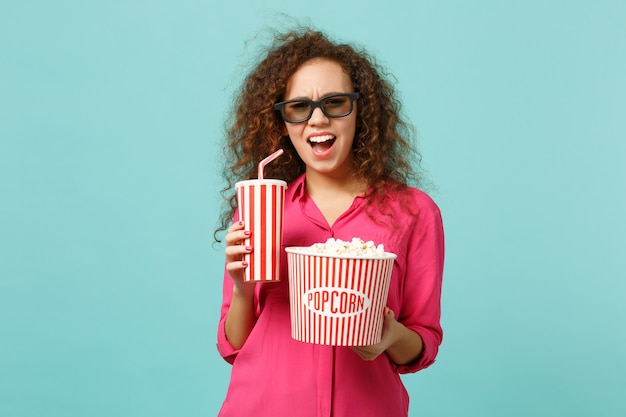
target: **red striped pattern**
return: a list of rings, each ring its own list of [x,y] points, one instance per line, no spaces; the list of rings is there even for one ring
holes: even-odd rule
[[[384,309],[386,305],[391,274],[396,255],[389,253],[382,257],[360,258],[349,258],[307,254],[306,248],[292,247],[286,249],[288,257],[288,270],[290,289],[290,306],[292,337],[297,340],[310,343],[338,346],[363,346],[375,344],[381,341]]]
[[[242,245],[253,246],[253,252],[244,256],[244,260],[249,264],[244,273],[244,280],[249,281],[280,281],[280,254],[282,243],[284,203],[285,190],[287,185],[284,181],[267,179],[269,180],[252,180],[237,182],[236,187],[239,218],[244,221],[247,230],[252,231],[251,238],[243,240]]]

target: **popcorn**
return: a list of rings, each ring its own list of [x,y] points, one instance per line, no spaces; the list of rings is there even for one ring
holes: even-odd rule
[[[385,254],[384,246],[381,244],[376,245],[373,241],[368,241],[366,242],[359,238],[355,237],[349,242],[338,239],[330,238],[324,243],[316,243],[309,247],[313,253],[331,255],[344,255],[356,257],[369,257],[384,256]]]

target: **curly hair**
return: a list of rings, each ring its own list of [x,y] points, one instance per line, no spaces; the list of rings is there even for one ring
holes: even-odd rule
[[[236,208],[235,181],[257,178],[257,163],[268,155],[281,147],[285,152],[280,158],[265,167],[265,177],[281,179],[289,183],[305,172],[305,165],[296,152],[288,136],[284,136],[284,122],[278,112],[274,110],[274,104],[283,98],[289,78],[305,63],[313,59],[325,59],[337,62],[350,77],[355,90],[360,93],[357,114],[357,127],[353,146],[355,175],[365,180],[370,188],[368,204],[381,203],[394,191],[403,191],[409,185],[418,186],[421,180],[415,167],[419,164],[421,157],[413,145],[414,132],[412,126],[401,117],[401,106],[387,74],[370,54],[347,44],[334,43],[324,34],[309,28],[304,28],[277,35],[267,53],[245,79],[234,101],[232,115],[226,122],[226,142],[223,173],[225,184],[222,193],[226,200],[220,221],[221,225],[215,232],[215,238],[219,243],[218,234],[227,229]]]

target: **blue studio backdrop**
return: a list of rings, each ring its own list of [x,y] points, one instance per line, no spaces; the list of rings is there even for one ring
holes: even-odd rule
[[[259,48],[266,44],[268,28],[289,28],[296,20],[326,31],[332,38],[368,48],[394,75],[405,113],[415,125],[432,196],[442,208],[447,244],[442,323],[446,334],[436,364],[422,372],[402,377],[411,395],[410,416],[561,416],[620,417],[626,415],[626,198],[626,1],[394,1],[365,3],[322,0],[305,4],[281,1],[115,0],[105,2],[28,0],[0,4],[0,417],[214,416],[226,392],[230,368],[215,350],[223,265],[222,246],[212,244],[220,208],[222,132],[233,93]]]

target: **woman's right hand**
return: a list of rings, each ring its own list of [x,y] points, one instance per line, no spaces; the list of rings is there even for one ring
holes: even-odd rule
[[[243,345],[254,327],[256,320],[255,312],[254,295],[255,286],[253,282],[244,282],[244,270],[248,265],[243,260],[243,254],[252,253],[252,247],[243,245],[243,241],[251,236],[251,232],[245,229],[245,224],[241,221],[232,223],[225,237],[226,246],[225,250],[226,260],[226,269],[234,283],[233,292],[230,306],[228,310],[225,322],[225,329],[226,337],[234,349],[240,349]]]
[[[252,247],[243,245],[243,240],[250,238],[251,234],[250,230],[245,230],[245,226],[243,221],[237,221],[230,226],[225,237],[226,249],[225,247],[226,263],[226,270],[234,282],[237,289],[246,292],[255,287],[252,285],[246,285],[243,280],[244,278],[244,269],[248,267],[247,263],[243,259],[244,254],[252,253]]]

